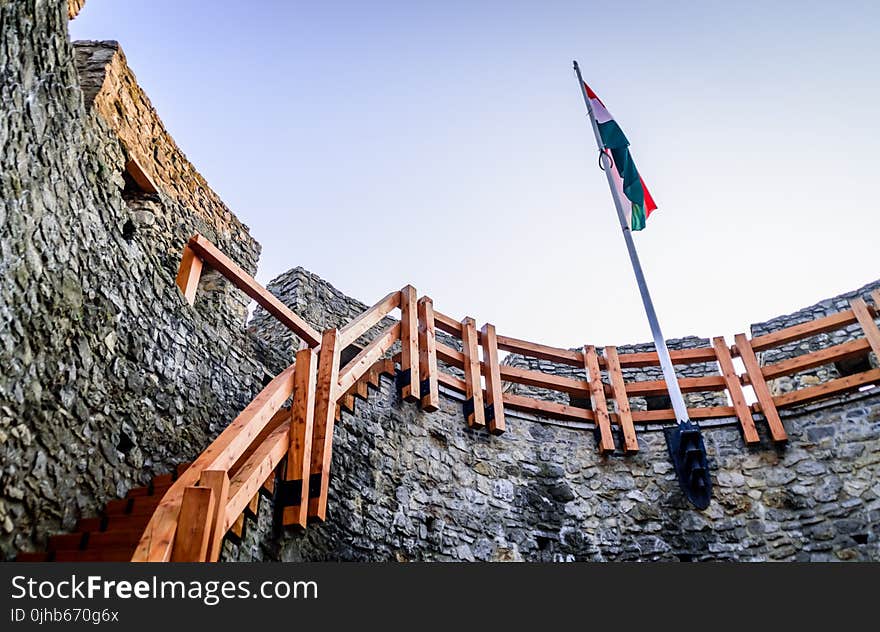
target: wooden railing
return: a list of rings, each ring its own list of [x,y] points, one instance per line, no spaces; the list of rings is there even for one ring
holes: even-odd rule
[[[563,349],[502,335],[488,322],[478,330],[473,318],[455,319],[435,310],[430,297],[419,297],[412,285],[391,293],[340,329],[331,328],[320,334],[200,235],[194,236],[184,251],[176,283],[192,305],[203,265],[211,265],[303,340],[294,363],[273,379],[165,493],[141,539],[132,561],[212,561],[218,559],[223,536],[236,524],[262,487],[273,487],[281,524],[306,527],[310,519],[326,520],[334,423],[354,396],[366,397],[368,384],[378,385],[378,373],[394,371],[402,397],[428,411],[438,410],[440,387],[464,394],[464,416],[469,427],[500,435],[506,430],[505,409],[524,411],[541,417],[594,423],[599,451],[608,455],[617,449],[613,428],[619,428],[623,453],[639,451],[636,425],[673,422],[674,410],[631,410],[630,398],[667,394],[665,380],[625,380],[624,370],[660,366],[656,352],[619,353],[615,346]],[[730,405],[698,406],[687,409],[692,420],[736,418],[747,444],[760,443],[754,415],[761,414],[774,442],[785,442],[788,436],[777,410],[827,398],[880,382],[880,369],[871,369],[779,395],[772,395],[767,381],[873,351],[880,358],[880,333],[875,322],[880,306],[880,293],[874,292],[871,305],[857,297],[849,310],[751,339],[738,333],[732,347],[721,337],[714,337],[710,347],[670,351],[674,365],[717,364],[721,373],[678,378],[682,392],[725,392]],[[860,325],[864,337],[762,366],[756,354],[856,323]],[[499,360],[501,351],[578,369],[583,375],[575,377],[517,367]],[[589,403],[589,408],[510,392],[504,384],[518,384],[560,392]],[[370,340],[354,358],[341,367],[342,350],[370,332]],[[751,386],[758,402],[749,406],[742,386]],[[399,310],[400,319],[375,332],[394,310]],[[733,360],[739,356],[746,372],[738,374]],[[446,343],[438,339],[438,331],[447,334]],[[401,350],[387,358],[398,342]]]

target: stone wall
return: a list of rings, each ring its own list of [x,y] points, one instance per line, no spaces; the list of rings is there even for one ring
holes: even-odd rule
[[[208,276],[194,308],[187,305],[174,284],[178,255],[189,234],[203,232],[253,272],[260,249],[247,230],[213,194],[169,141],[160,120],[136,85],[117,44],[89,43],[74,47],[67,38],[68,5],[64,0],[0,2],[0,110],[0,266],[0,558],[41,546],[48,534],[72,528],[78,517],[93,514],[106,500],[120,497],[127,489],[192,458],[254,397],[270,371],[266,351],[244,332],[243,301]],[[137,154],[142,167],[154,178],[159,192],[151,195],[128,189],[123,173],[131,151],[156,144],[161,165],[148,154]],[[85,99],[78,70],[94,97]]]
[[[381,389],[335,426],[328,522],[273,536],[270,503],[262,501],[259,524],[252,524],[242,545],[225,544],[224,559],[301,561],[474,560],[566,561],[571,560],[799,560],[880,560],[880,392],[851,395],[846,402],[798,408],[785,421],[791,439],[786,448],[775,448],[759,422],[763,443],[755,449],[745,447],[735,419],[721,420],[704,432],[715,489],[710,507],[701,513],[684,501],[669,460],[663,435],[656,426],[638,429],[640,452],[634,456],[599,456],[589,424],[542,421],[507,410],[509,431],[498,438],[466,428],[460,395],[443,392],[440,412],[424,413],[399,399],[392,380],[383,377]],[[361,311],[365,304],[349,299],[316,276],[298,268],[271,284],[287,303],[323,314],[322,296],[330,301],[330,318],[319,324],[337,327]],[[685,339],[680,346],[705,346],[701,339]],[[647,350],[642,346],[620,348],[622,352]],[[644,379],[659,378],[649,371]]]

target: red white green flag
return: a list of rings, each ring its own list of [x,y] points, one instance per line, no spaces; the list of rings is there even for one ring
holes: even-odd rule
[[[613,165],[611,171],[616,188],[621,200],[630,202],[629,207],[624,209],[625,215],[630,228],[634,231],[642,230],[646,224],[646,220],[657,207],[643,180],[637,170],[629,150],[629,142],[619,126],[602,102],[586,83],[583,83],[596,121],[597,122],[605,153],[612,159]]]

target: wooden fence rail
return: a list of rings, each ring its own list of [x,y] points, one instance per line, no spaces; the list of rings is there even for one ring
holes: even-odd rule
[[[352,409],[355,398],[366,399],[369,387],[379,387],[379,374],[395,372],[400,396],[430,412],[440,408],[440,387],[464,394],[464,416],[469,426],[499,435],[507,430],[506,408],[549,418],[595,424],[599,452],[610,455],[618,450],[614,427],[620,431],[620,451],[631,454],[639,449],[636,425],[675,422],[673,410],[632,410],[630,398],[667,394],[665,380],[627,380],[624,370],[660,367],[656,352],[620,353],[615,346],[562,349],[499,334],[490,322],[478,328],[473,318],[457,320],[436,310],[430,297],[419,297],[411,285],[390,293],[343,327],[319,333],[199,234],[185,247],[176,281],[186,301],[193,304],[204,265],[216,269],[303,340],[294,364],[277,375],[169,488],[153,514],[131,560],[135,561],[216,561],[223,536],[242,522],[244,511],[253,510],[260,489],[273,489],[282,524],[306,527],[309,518],[326,520],[334,423],[343,408]],[[784,394],[772,395],[769,381],[872,352],[880,358],[880,331],[876,324],[880,293],[873,293],[871,304],[857,297],[848,310],[750,339],[738,333],[729,347],[723,337],[714,337],[708,347],[670,351],[675,365],[712,364],[720,373],[677,378],[682,392],[726,392],[730,405],[697,406],[687,409],[692,420],[736,418],[747,445],[761,442],[755,415],[762,417],[774,442],[784,442],[788,437],[777,410],[827,398],[880,382],[880,369],[870,369]],[[757,354],[858,323],[864,336],[763,366]],[[567,367],[566,375],[514,366],[500,359],[505,352]],[[354,358],[341,367],[342,350],[379,326],[396,309],[401,317],[375,334]],[[516,384],[559,392],[572,398],[568,404],[509,391]],[[753,389],[757,402],[749,407],[743,385]],[[449,335],[460,349],[439,340],[437,331]],[[741,360],[746,372],[737,374],[735,359]],[[388,357],[397,343],[401,350]]]

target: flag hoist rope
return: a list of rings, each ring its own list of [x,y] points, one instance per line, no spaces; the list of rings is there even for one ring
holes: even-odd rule
[[[623,205],[625,202],[620,197],[611,172],[613,167],[611,158],[604,150],[604,146],[595,117],[578,64],[574,61],[574,68],[578,82],[600,152],[600,160],[603,166],[615,205],[618,217],[650,327],[671,401],[678,423],[689,422],[687,410],[675,373],[673,365],[663,336],[635,247],[630,226],[627,222]]]

